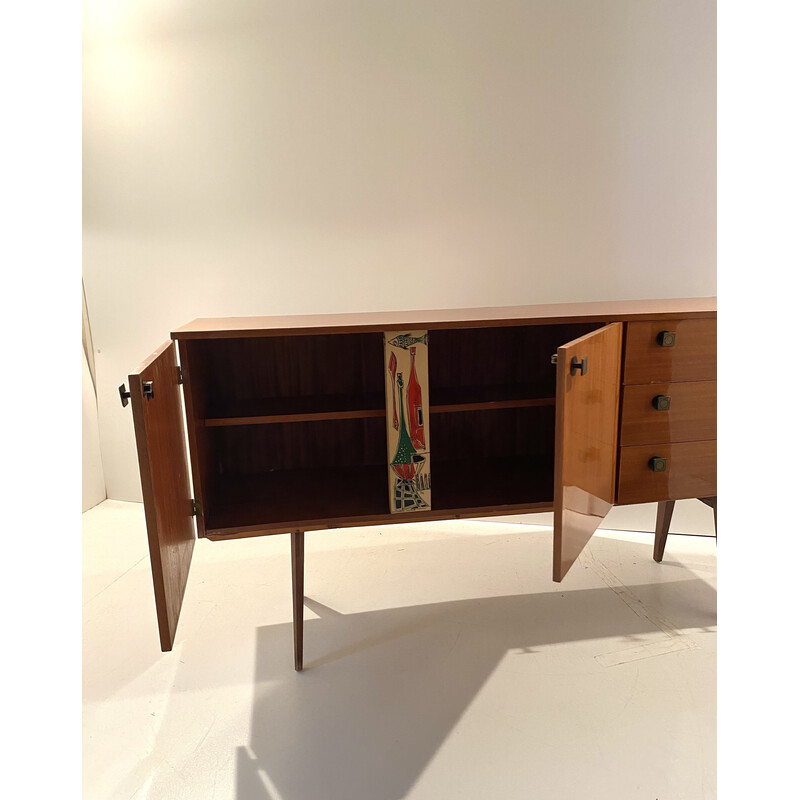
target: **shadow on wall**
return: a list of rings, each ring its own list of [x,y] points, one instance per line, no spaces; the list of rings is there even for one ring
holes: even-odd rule
[[[646,618],[633,613],[608,587],[448,602],[343,615],[307,598],[306,605],[321,618],[306,620],[306,672],[291,671],[292,637],[291,624],[258,628],[256,671],[250,745],[236,747],[236,800],[398,800],[406,796],[502,659],[550,657],[539,649],[558,642],[584,641],[599,654],[611,646],[603,637],[624,637],[630,640],[621,650],[639,644],[643,635],[660,630]],[[676,627],[701,628],[715,624],[716,592],[700,579],[627,587],[634,596],[668,608]],[[586,681],[573,673],[562,686],[563,696],[548,698],[548,702],[581,704],[575,695]],[[546,758],[548,747],[532,742],[531,760]],[[521,684],[522,704],[533,702],[531,689]],[[612,680],[612,672],[599,672],[600,679]],[[553,706],[539,708],[539,713],[553,713]],[[674,713],[680,713],[678,696]]]

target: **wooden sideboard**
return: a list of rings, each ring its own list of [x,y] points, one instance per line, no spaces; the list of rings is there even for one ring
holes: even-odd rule
[[[716,496],[716,298],[696,298],[338,315],[199,319],[181,327],[129,377],[130,392],[120,387],[123,404],[132,406],[162,650],[172,649],[196,537],[218,540],[281,533],[291,534],[296,669],[302,669],[303,541],[304,531],[376,524],[554,511],[553,579],[561,582],[612,505]]]

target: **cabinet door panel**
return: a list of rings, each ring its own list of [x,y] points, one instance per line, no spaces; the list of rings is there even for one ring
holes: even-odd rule
[[[556,439],[554,517],[554,580],[561,581],[614,503],[621,358],[622,324],[614,323],[558,348],[556,404]],[[585,358],[585,374],[571,364],[580,365]]]
[[[129,379],[134,422],[161,647],[164,652],[172,649],[188,575],[195,539],[192,517],[191,497],[175,346],[168,341],[150,356]],[[152,385],[152,392],[145,392]]]

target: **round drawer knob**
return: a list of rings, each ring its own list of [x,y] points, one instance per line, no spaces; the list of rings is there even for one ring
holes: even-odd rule
[[[657,334],[656,340],[658,345],[664,347],[671,347],[675,346],[676,338],[676,332],[662,331]]]
[[[666,411],[670,409],[671,401],[671,397],[667,395],[658,395],[652,398],[652,404],[655,409],[659,411]]]
[[[666,472],[667,468],[667,459],[662,457],[653,457],[648,460],[648,465],[651,470],[655,472]]]

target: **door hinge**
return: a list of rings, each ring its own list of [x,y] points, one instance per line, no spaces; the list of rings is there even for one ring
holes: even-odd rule
[[[192,497],[191,502],[191,516],[198,516],[202,515],[202,510],[200,502]]]
[[[177,372],[177,380],[178,384],[185,384],[185,376],[183,371],[182,366],[178,365],[176,368]]]

